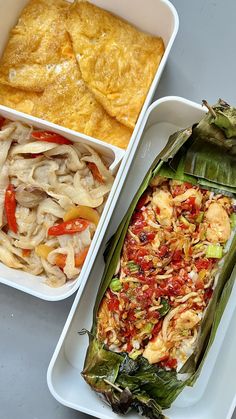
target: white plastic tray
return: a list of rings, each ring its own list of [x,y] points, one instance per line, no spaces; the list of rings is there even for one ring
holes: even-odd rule
[[[143,30],[162,37],[165,44],[165,52],[158,69],[144,104],[133,133],[126,153],[119,149],[97,140],[93,140],[89,137],[61,127],[57,125],[48,123],[44,125],[42,120],[22,114],[13,110],[0,106],[0,111],[10,112],[10,119],[18,118],[20,116],[33,125],[37,126],[46,126],[57,132],[62,132],[70,138],[81,138],[87,141],[91,141],[98,146],[98,149],[102,149],[105,154],[110,156],[108,149],[113,150],[115,154],[110,169],[114,171],[118,168],[118,164],[123,154],[124,157],[108,199],[88,254],[80,274],[79,280],[74,282],[69,282],[60,288],[54,289],[47,286],[34,277],[24,274],[23,278],[14,271],[8,272],[0,266],[0,282],[1,282],[29,293],[37,297],[47,300],[54,301],[66,298],[78,289],[79,285],[85,284],[109,222],[108,210],[110,206],[114,207],[120,191],[125,181],[125,176],[127,172],[128,162],[129,155],[132,158],[138,144],[137,135],[139,129],[146,110],[151,101],[165,65],[171,48],[177,33],[179,24],[178,17],[176,10],[168,0],[146,0],[145,3],[141,0],[112,0],[92,0],[91,2],[115,13],[126,19],[138,27]],[[0,56],[3,51],[8,38],[10,29],[15,25],[23,7],[27,4],[28,0],[7,0],[9,1],[0,0]]]
[[[116,191],[120,194],[102,245],[98,253],[88,281],[78,292],[49,366],[47,376],[49,389],[54,397],[62,404],[102,419],[114,419],[120,417],[111,411],[89,387],[81,377],[88,341],[87,336],[80,336],[77,332],[83,328],[91,329],[93,308],[98,288],[104,268],[103,253],[106,241],[113,234],[127,209],[138,187],[154,158],[164,146],[170,134],[181,128],[189,126],[203,116],[204,111],[201,106],[181,98],[173,97],[169,97],[158,100],[151,105],[144,119],[137,139],[139,146],[134,157],[122,191]],[[236,334],[232,332],[236,326],[236,313],[235,309],[236,287],[235,287],[229,301],[218,330],[216,338],[207,358],[198,381],[193,388],[186,388],[166,413],[170,419],[229,419],[235,406],[236,384],[235,378],[236,372],[235,356]],[[131,419],[137,418],[137,414],[131,413],[127,416]],[[129,167],[131,155],[126,163]]]

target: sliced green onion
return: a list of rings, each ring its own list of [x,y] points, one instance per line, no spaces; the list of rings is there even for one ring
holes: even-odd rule
[[[236,226],[236,213],[232,213],[230,217],[231,225],[232,228],[235,228]]]
[[[161,316],[163,316],[167,314],[170,309],[170,307],[169,303],[166,299],[162,297],[161,300],[162,307],[158,310]]]
[[[113,279],[110,284],[110,289],[115,292],[119,292],[122,288],[122,285],[119,279]]]
[[[138,265],[132,261],[129,261],[127,264],[127,266],[129,269],[131,273],[135,273],[139,271],[139,265]]]
[[[151,333],[152,330],[154,326],[152,323],[147,323],[142,330],[142,334]]]
[[[196,219],[195,220],[196,223],[200,224],[203,220],[204,216],[204,212],[200,211]]]
[[[203,247],[204,245],[204,244],[200,242],[201,243],[196,243],[198,244],[194,245],[194,249],[199,249]]]
[[[184,225],[189,226],[190,224],[188,220],[183,216],[181,215],[180,219],[181,221]]]
[[[137,350],[133,351],[133,352],[129,354],[129,357],[134,360],[136,360],[138,356],[142,354],[142,350]]]
[[[223,250],[221,246],[217,244],[211,244],[210,246],[209,244],[206,250],[206,257],[209,258],[215,258],[219,259],[222,258],[223,254]]]

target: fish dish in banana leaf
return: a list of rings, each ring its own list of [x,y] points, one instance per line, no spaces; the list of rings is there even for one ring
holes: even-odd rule
[[[106,254],[106,266],[95,305],[93,327],[89,334],[90,342],[82,374],[87,383],[105,399],[116,413],[126,414],[132,408],[148,418],[164,418],[163,409],[169,408],[184,387],[193,385],[199,374],[207,353],[213,341],[224,309],[227,303],[233,284],[232,272],[236,259],[236,110],[221,100],[213,108],[208,105],[209,111],[200,122],[171,136],[166,146],[157,157],[142,183],[127,213],[109,244]]]

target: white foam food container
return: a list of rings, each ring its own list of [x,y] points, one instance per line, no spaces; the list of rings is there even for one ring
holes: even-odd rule
[[[87,144],[96,150],[108,166],[111,173],[115,176],[120,164],[121,160],[125,153],[125,151],[121,149],[92,138],[82,134],[79,134],[68,129],[60,127],[56,125],[10,109],[0,105],[0,116],[13,121],[20,121],[35,128],[47,130],[58,133],[75,142]],[[57,288],[53,288],[45,284],[45,280],[44,277],[32,275],[23,271],[9,268],[0,262],[0,282],[45,300],[60,300],[67,297],[77,290],[80,282],[80,278],[73,281],[69,281],[61,287]],[[81,273],[81,277],[84,273],[88,272],[86,266],[90,265],[90,260],[93,253],[93,247],[96,242],[106,217],[108,206],[105,205],[104,209],[91,244],[90,249],[85,261]]]
[[[85,283],[89,273],[109,222],[108,210],[110,206],[114,208],[118,195],[114,193],[121,188],[125,181],[125,177],[128,169],[128,157],[133,155],[138,144],[136,138],[143,118],[148,106],[151,101],[165,65],[173,43],[177,33],[179,24],[177,12],[171,3],[167,0],[128,0],[111,0],[92,0],[91,2],[118,15],[132,23],[142,30],[162,37],[165,44],[165,52],[148,93],[126,152],[110,145],[87,136],[58,126],[54,124],[44,122],[37,118],[25,115],[5,107],[0,106],[0,113],[9,112],[9,119],[18,119],[23,118],[25,122],[38,127],[43,127],[61,133],[71,139],[78,138],[88,141],[105,156],[109,156],[111,164],[110,169],[116,171],[122,156],[124,156],[123,160],[110,193],[100,221],[78,280],[73,282],[70,281],[60,288],[51,288],[46,285],[36,277],[23,274],[18,271],[7,271],[6,268],[0,265],[0,282],[4,283],[43,299],[53,301],[60,300],[66,298],[78,289],[79,285]],[[15,25],[20,14],[23,8],[28,2],[28,0],[7,0],[9,1],[0,0],[0,54],[1,56],[8,39],[10,29]]]
[[[105,243],[114,232],[130,204],[143,178],[154,159],[165,145],[170,134],[181,128],[188,127],[201,118],[205,112],[201,106],[181,98],[173,97],[167,97],[159,100],[151,105],[144,119],[137,139],[139,143],[124,185],[121,192],[117,191],[119,197],[106,233],[103,244],[98,253],[88,280],[78,292],[49,366],[47,377],[49,389],[54,397],[62,404],[101,419],[115,419],[120,417],[112,411],[86,383],[81,376],[88,344],[88,336],[79,336],[78,331],[84,328],[90,331],[92,323],[93,308],[104,267],[103,253],[105,248]],[[208,355],[200,376],[193,388],[186,388],[175,401],[170,409],[165,412],[169,419],[229,419],[232,415],[236,399],[236,383],[235,379],[236,371],[235,357],[236,337],[236,312],[235,308],[236,286],[234,288],[221,322],[214,342]],[[130,419],[136,419],[137,415],[134,411],[126,415]]]

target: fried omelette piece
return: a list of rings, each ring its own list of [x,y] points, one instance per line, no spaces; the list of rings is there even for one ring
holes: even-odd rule
[[[55,123],[86,134],[122,148],[126,148],[128,144],[132,131],[125,126],[119,123],[116,119],[111,117],[97,101],[94,96],[89,90],[83,80],[75,58],[63,63],[58,70],[57,78],[48,86],[37,100],[34,107],[33,112],[35,116],[43,118]]]
[[[46,87],[43,93],[31,92],[23,90],[6,85],[0,83],[0,104],[34,116],[42,118],[66,127],[86,134],[122,148],[127,148],[132,131],[111,117],[96,100],[93,95],[86,86],[81,76],[75,60],[71,60],[62,63],[60,69],[58,65],[58,73],[54,83]]]
[[[80,70],[75,58],[70,38],[66,30],[66,16],[65,12],[69,5],[60,0],[32,0],[23,11],[16,28],[12,30],[8,44],[0,64],[0,103],[23,112],[42,118],[97,138],[123,148],[127,147],[132,131],[109,115],[87,87],[82,78]]]
[[[35,104],[39,98],[40,97],[40,93],[24,91],[24,90],[19,89],[6,85],[0,83],[0,104],[22,112],[27,113],[32,115]]]
[[[9,40],[0,63],[0,82],[11,86],[30,91],[39,92],[43,91],[46,86],[52,83],[57,74],[59,64],[74,55],[69,37],[65,27],[66,11],[70,4],[62,0],[31,0],[24,9],[17,24],[12,30],[10,34]]]
[[[164,45],[162,39],[141,32],[127,22],[100,8],[85,1],[76,2],[68,9],[67,29],[71,37],[75,54],[77,58],[83,78],[91,91],[109,114],[128,127],[133,129],[160,61],[164,52]]]

